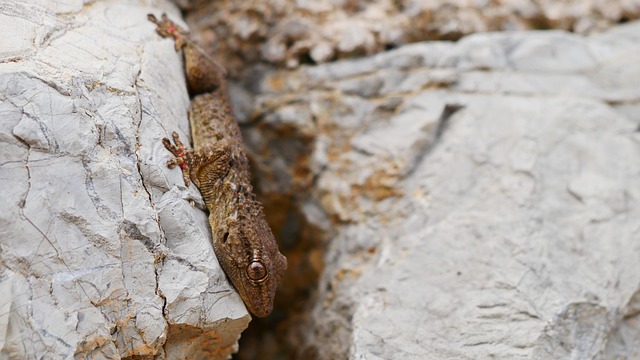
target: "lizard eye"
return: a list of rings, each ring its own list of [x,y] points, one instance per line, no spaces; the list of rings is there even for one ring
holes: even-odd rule
[[[254,281],[261,281],[265,280],[267,276],[267,272],[266,269],[263,264],[259,261],[252,261],[247,267],[247,273],[249,278]]]

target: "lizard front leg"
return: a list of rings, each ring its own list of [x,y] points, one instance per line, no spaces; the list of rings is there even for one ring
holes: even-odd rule
[[[174,141],[173,145],[168,138],[163,138],[162,141],[164,145],[175,157],[167,161],[167,166],[172,169],[176,166],[180,166],[182,171],[184,182],[188,188],[192,180],[201,191],[201,179],[207,179],[206,182],[212,182],[223,177],[229,171],[231,157],[230,156],[229,144],[225,141],[219,141],[208,148],[197,150],[186,150],[177,133],[173,131],[172,136]]]

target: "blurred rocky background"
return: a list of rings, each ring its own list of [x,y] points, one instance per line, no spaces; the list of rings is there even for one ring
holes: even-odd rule
[[[314,1],[300,0],[234,1],[176,0],[177,4],[186,12],[189,24],[202,45],[222,58],[227,67],[234,70],[244,68],[250,63],[265,62],[294,68],[300,64],[318,64],[342,58],[367,56],[409,43],[432,40],[455,40],[472,33],[492,31],[516,31],[546,29],[566,30],[580,34],[588,34],[604,30],[614,25],[637,18],[640,11],[640,1],[636,0],[434,0],[399,0],[320,0]]]

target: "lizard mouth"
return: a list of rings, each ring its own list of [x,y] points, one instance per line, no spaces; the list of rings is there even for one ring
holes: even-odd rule
[[[272,305],[270,302],[266,303],[265,303],[261,301],[257,305],[254,300],[253,302],[247,302],[246,304],[250,312],[254,315],[260,318],[266,317],[267,316],[271,313],[272,309]]]
[[[260,318],[270,315],[272,311],[274,303],[275,291],[271,292],[269,290],[270,286],[266,283],[264,283],[257,285],[249,283],[243,284],[244,294],[240,293],[248,310],[254,315]]]

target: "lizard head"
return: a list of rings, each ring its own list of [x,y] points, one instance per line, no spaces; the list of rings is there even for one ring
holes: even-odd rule
[[[229,222],[225,232],[221,234],[221,241],[216,241],[214,246],[217,257],[231,261],[220,260],[221,265],[243,300],[249,311],[258,317],[266,317],[271,313],[278,284],[287,267],[287,259],[279,252],[277,243],[260,209],[260,214],[238,221]]]

